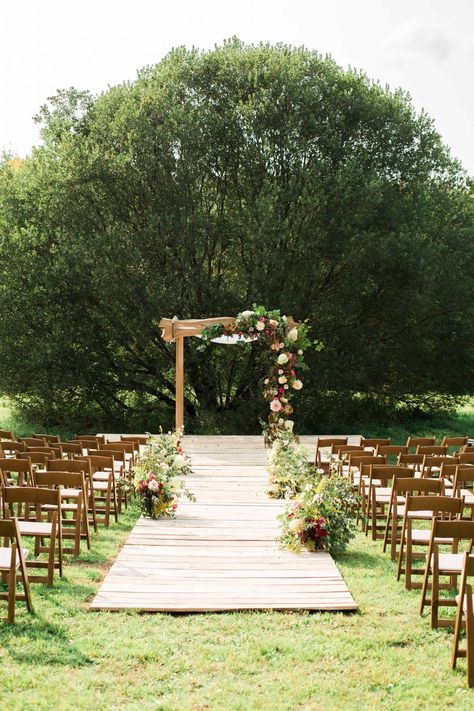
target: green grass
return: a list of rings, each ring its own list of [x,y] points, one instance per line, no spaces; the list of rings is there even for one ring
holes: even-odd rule
[[[395,580],[395,566],[381,551],[381,542],[372,543],[360,533],[337,563],[359,607],[358,614],[256,612],[189,615],[89,612],[87,606],[137,518],[133,508],[123,515],[120,522],[94,536],[92,552],[84,552],[78,560],[68,563],[63,577],[52,589],[37,585],[32,587],[35,615],[27,615],[23,602],[17,605],[17,622],[13,627],[0,622],[0,691],[2,708],[30,711],[112,709],[167,711],[254,711],[338,711],[342,709],[384,709],[389,711],[439,708],[474,709],[474,691],[467,688],[464,659],[454,673],[449,666],[452,637],[450,630],[431,631],[428,619],[418,617],[419,591],[407,591]],[[365,435],[388,434],[396,441],[404,441],[407,434],[459,434],[473,431],[473,407],[426,429],[411,426],[404,430],[365,431]],[[0,427],[29,428],[30,424],[10,421],[7,405],[0,415]]]
[[[102,529],[94,539],[92,551],[67,565],[64,577],[53,589],[33,585],[34,616],[28,615],[20,602],[16,626],[0,625],[0,687],[3,709],[142,709],[188,711],[202,709],[287,711],[326,709],[423,709],[455,706],[459,709],[473,709],[474,692],[467,689],[464,660],[457,672],[450,671],[449,662],[452,636],[449,630],[431,631],[428,619],[418,617],[418,591],[406,591],[395,579],[395,567],[381,551],[381,542],[373,543],[360,534],[338,564],[359,606],[358,614],[257,612],[190,615],[88,612],[88,604],[137,515],[131,510],[107,532]]]

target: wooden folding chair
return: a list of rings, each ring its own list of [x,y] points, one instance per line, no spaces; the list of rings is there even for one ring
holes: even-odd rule
[[[328,458],[328,451],[334,446],[340,445],[341,446],[347,445],[348,441],[348,437],[332,437],[334,438],[326,437],[327,438],[319,437],[316,439],[315,460],[315,467],[322,469],[329,473],[330,455]],[[127,441],[126,439],[121,441]]]
[[[348,455],[348,474],[351,481],[352,489],[358,493],[360,497],[360,505],[356,517],[356,523],[359,523],[360,513],[364,514],[366,507],[366,485],[368,481],[369,465],[374,464],[386,464],[386,458],[383,456],[378,456],[356,452]]]
[[[474,464],[474,448],[472,447],[471,447],[466,450],[458,455],[458,460],[459,464]],[[1,442],[0,445],[1,447]]]
[[[409,451],[415,449],[419,446],[434,446],[436,441],[436,437],[419,437],[409,436],[406,441],[406,445]]]
[[[462,500],[452,497],[441,496],[407,495],[403,520],[398,558],[397,575],[397,580],[405,573],[405,589],[421,589],[422,583],[412,581],[412,575],[424,575],[424,569],[414,568],[412,564],[415,559],[425,558],[422,553],[413,552],[413,546],[428,546],[431,539],[431,533],[428,529],[413,529],[413,522],[420,518],[425,520],[429,511],[432,516],[441,516],[445,518],[460,515],[462,510]],[[453,540],[437,538],[435,542],[442,545],[450,545]],[[405,568],[402,567],[405,560]]]
[[[26,459],[0,458],[0,480],[3,486],[34,486],[34,477],[31,458],[27,457]]]
[[[147,445],[150,439],[150,435],[121,435],[121,441],[126,442],[131,441],[138,445],[137,451],[137,455],[139,455],[143,447]]]
[[[366,501],[365,522],[365,536],[371,529],[372,540],[383,538],[386,527],[386,507],[391,505],[393,492],[392,487],[388,485],[393,481],[395,477],[413,477],[413,471],[405,467],[400,467],[388,465],[375,465],[371,464],[369,467],[369,472]],[[404,499],[400,494],[397,498],[397,504],[400,505],[404,503]],[[380,520],[384,522],[383,526],[377,525]]]
[[[27,451],[47,454],[51,459],[56,458],[62,458],[63,454],[61,445],[52,443],[48,446],[27,446]]]
[[[0,439],[3,440],[7,440],[11,441],[16,440],[14,436],[13,431],[9,430],[0,429]]]
[[[20,452],[16,455],[18,459],[29,459],[31,462],[33,473],[33,478],[34,480],[34,475],[37,470],[46,470],[47,466],[50,456],[42,452],[33,452],[30,451],[26,452]]]
[[[451,668],[455,670],[458,657],[466,657],[467,665],[468,684],[470,688],[474,687],[474,598],[472,585],[468,583],[468,579],[474,576],[474,556],[465,552],[463,555],[463,561],[459,593],[456,598],[457,607],[454,631],[454,635],[451,658]],[[466,635],[466,648],[460,649],[460,632],[465,625]]]
[[[447,456],[447,446],[435,445],[431,445],[425,446],[419,445],[416,450],[416,453],[431,457],[438,456]]]
[[[82,446],[80,442],[62,442],[61,446],[64,456],[69,459],[73,459],[75,455],[79,456],[79,457],[83,456],[83,450]]]
[[[120,492],[117,491],[115,472],[114,457],[109,455],[95,455],[89,454],[87,459],[90,469],[93,493],[98,524],[102,524],[109,528],[111,514],[118,520]]]
[[[399,521],[402,521],[405,514],[405,505],[407,495],[413,496],[418,495],[444,495],[444,481],[441,479],[421,479],[414,476],[407,477],[404,471],[400,477],[395,477],[392,484],[392,494],[388,509],[384,537],[383,552],[385,552],[390,538],[390,555],[392,560],[395,560],[397,556],[397,545],[400,541],[399,531],[400,531]],[[431,520],[432,516],[432,511],[424,512],[416,511],[411,515],[420,520]]]
[[[414,470],[416,476],[421,475],[421,471],[424,459],[424,455],[413,454],[411,453],[405,454],[401,453],[398,458],[397,463],[398,466],[403,466],[408,467]]]
[[[453,626],[453,619],[439,617],[439,608],[456,606],[456,601],[452,598],[442,598],[439,593],[444,589],[452,589],[456,587],[457,576],[461,574],[464,560],[463,554],[458,552],[459,541],[466,541],[468,545],[468,553],[471,553],[474,542],[474,521],[459,520],[445,521],[434,517],[432,521],[432,527],[426,562],[425,570],[420,603],[420,615],[422,615],[425,606],[431,606],[431,628]],[[439,545],[451,545],[451,553],[439,553]],[[450,583],[440,583],[440,577],[446,577],[450,578]],[[431,576],[431,598],[427,596]],[[448,544],[444,543],[445,539],[451,542]]]
[[[104,456],[113,457],[114,463],[114,484],[116,493],[118,513],[121,513],[122,508],[122,499],[125,503],[126,508],[128,505],[128,497],[126,491],[123,495],[121,485],[121,480],[127,481],[131,481],[131,471],[126,457],[126,453],[124,449],[118,449],[116,450],[107,448],[102,450],[102,448],[98,450],[89,450],[89,457],[94,456]],[[108,445],[102,445],[106,447]]]
[[[470,519],[474,521],[474,466],[471,464],[459,464],[450,466],[454,468],[453,485],[453,495],[463,499],[463,509],[467,508],[471,511]]]
[[[29,569],[46,569],[46,575],[29,575],[29,583],[45,583],[49,586],[53,586],[54,572],[56,568],[62,577],[62,530],[60,492],[56,490],[42,489],[38,487],[3,487],[2,491],[3,511],[4,518],[11,519],[19,512],[25,511],[21,519],[17,514],[19,532],[24,537],[30,537],[34,538],[35,555],[39,556],[42,552],[47,554],[47,560],[27,560],[26,564]],[[48,512],[43,511],[43,505],[52,507]],[[49,545],[44,545],[44,539],[49,539]],[[56,543],[57,545],[57,561],[56,558]]]
[[[22,452],[27,450],[26,445],[21,442],[11,441],[7,441],[3,440],[5,441],[0,441],[0,447],[3,452],[5,457],[15,457],[18,452]]]
[[[18,442],[22,442],[27,447],[31,446],[34,447],[43,446],[47,446],[46,440],[37,438],[18,437]]]
[[[59,435],[43,434],[38,434],[34,433],[33,432],[32,437],[37,439],[42,440],[46,443],[46,446],[48,446],[48,442],[50,444],[60,444],[60,439]]]
[[[82,475],[84,480],[84,488],[75,486],[82,490],[82,514],[83,522],[81,536],[86,540],[88,549],[91,547],[90,526],[92,526],[97,533],[97,519],[95,507],[95,503],[92,491],[92,485],[90,469],[87,459],[79,459],[72,460],[64,459],[52,459],[48,461],[48,471],[55,472],[69,472]],[[63,493],[62,498],[74,497],[74,492],[67,489]],[[78,491],[75,495],[78,496]]]
[[[375,453],[376,448],[379,446],[387,446],[391,444],[391,440],[388,438],[366,438],[362,437],[360,443],[365,450],[370,450]]]
[[[450,449],[453,449],[456,454],[463,449],[468,443],[468,435],[464,436],[454,436],[450,437],[446,436],[441,440],[441,445],[448,447],[448,453],[450,453]]]
[[[440,476],[441,468],[444,463],[449,464],[453,464],[457,463],[457,458],[450,457],[447,455],[424,455],[421,471],[421,478]]]
[[[26,562],[28,551],[24,548],[16,517],[8,520],[0,518],[0,539],[3,539],[3,544],[0,548],[0,574],[2,582],[8,586],[7,592],[0,592],[0,599],[7,600],[8,608],[8,622],[13,624],[15,617],[15,608],[16,600],[25,601],[29,612],[33,612]],[[24,593],[17,593],[17,579],[21,581]]]
[[[83,472],[55,471],[37,472],[37,486],[58,490],[60,494],[62,533],[62,540],[73,539],[72,547],[63,546],[62,553],[76,556],[80,554],[81,537],[86,539],[88,547],[90,549],[90,536],[87,515],[82,514],[87,506],[87,491]],[[43,505],[43,511],[51,511],[51,505]],[[72,518],[67,518],[69,513]]]

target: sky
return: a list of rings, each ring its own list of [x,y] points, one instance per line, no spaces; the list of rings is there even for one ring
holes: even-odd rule
[[[339,65],[363,70],[372,79],[408,91],[417,110],[424,110],[434,119],[436,127],[454,156],[460,160],[469,173],[474,174],[474,0],[258,0],[80,0],[0,0],[0,149],[24,157],[40,140],[37,127],[32,118],[52,94],[72,86],[98,93],[125,80],[133,80],[139,68],[159,62],[173,47],[183,46],[209,49],[234,35],[246,43],[279,42],[305,47],[330,55]]]

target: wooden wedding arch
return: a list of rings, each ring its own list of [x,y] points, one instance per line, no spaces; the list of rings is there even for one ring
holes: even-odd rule
[[[179,320],[176,316],[172,319],[163,318],[158,325],[161,329],[163,338],[167,343],[176,342],[176,392],[175,415],[175,424],[177,432],[184,426],[184,338],[194,336],[200,336],[205,329],[216,324],[230,325],[236,321],[235,317],[221,317],[205,319],[197,319]]]

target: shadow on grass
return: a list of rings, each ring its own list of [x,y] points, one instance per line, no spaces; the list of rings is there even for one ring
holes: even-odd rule
[[[0,646],[7,652],[11,659],[21,664],[40,666],[46,666],[50,665],[80,667],[95,663],[81,652],[70,640],[64,628],[57,624],[51,623],[38,614],[32,613],[27,619],[18,621],[13,625],[0,626]]]

